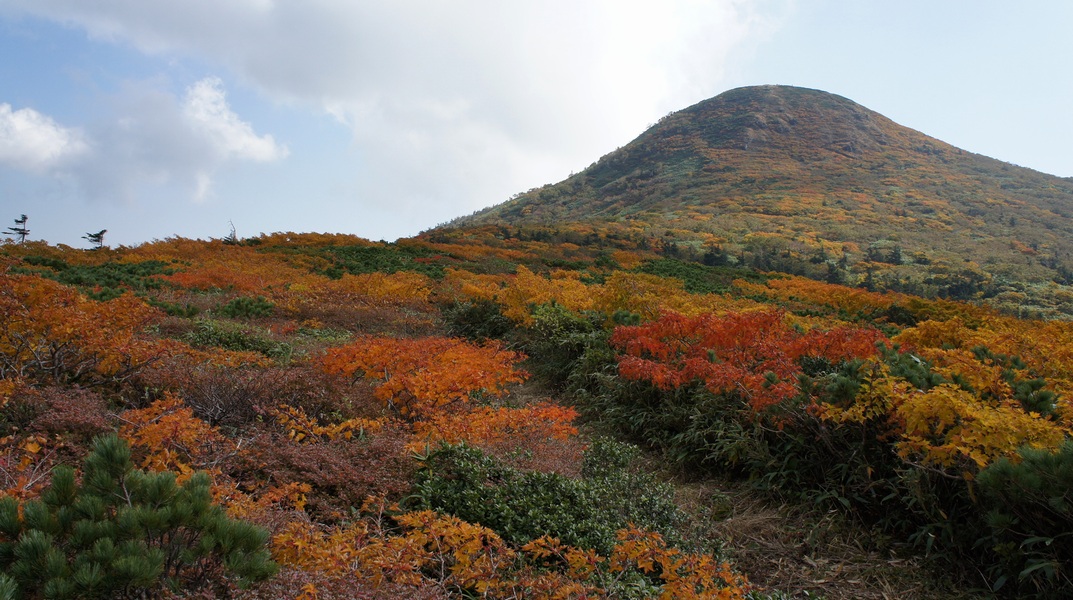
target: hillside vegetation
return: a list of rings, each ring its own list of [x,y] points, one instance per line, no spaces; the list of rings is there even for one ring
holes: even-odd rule
[[[845,98],[820,91],[786,86],[762,86],[736,89],[667,116],[635,140],[560,183],[534,189],[503,204],[455,221],[450,227],[489,224],[557,227],[579,221],[611,231],[627,231],[696,257],[710,251],[728,263],[807,276],[814,279],[952,299],[983,300],[1006,312],[1028,316],[1073,315],[1073,257],[1073,180],[1052,176],[968,152],[899,125]]]
[[[809,598],[955,597],[927,574],[932,566],[969,595],[1058,598],[1073,592],[1073,443],[1073,323],[1019,318],[977,304],[850,287],[726,264],[718,252],[678,255],[631,228],[579,224],[568,227],[489,226],[439,231],[389,245],[347,236],[275,233],[232,243],[175,238],[128,248],[82,251],[35,242],[0,245],[0,597],[489,598]],[[799,507],[861,534],[856,549],[874,561],[870,571],[823,558],[815,530],[791,559],[812,576],[777,580],[775,562],[764,563],[742,533],[741,493]]]

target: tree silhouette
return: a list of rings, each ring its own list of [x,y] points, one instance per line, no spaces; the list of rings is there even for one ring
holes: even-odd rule
[[[223,244],[233,245],[237,245],[239,242],[236,229],[232,221],[229,220],[230,232],[223,240]]]
[[[9,227],[7,235],[15,235],[18,239],[18,243],[24,243],[29,232],[26,226],[29,217],[23,213],[19,218],[15,220],[16,227]]]
[[[96,233],[88,233],[82,237],[90,242],[90,243],[95,245],[95,249],[99,249],[103,247],[104,236],[107,231],[105,228]]]

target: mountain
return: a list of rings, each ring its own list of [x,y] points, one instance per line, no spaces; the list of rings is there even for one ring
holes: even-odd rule
[[[669,248],[695,256],[714,250],[728,261],[874,287],[966,299],[984,298],[1011,306],[1048,305],[1050,296],[1064,293],[1073,280],[1073,179],[1056,177],[962,150],[899,124],[846,98],[822,91],[788,86],[760,86],[735,89],[666,116],[636,139],[564,181],[528,191],[504,203],[452,222],[449,228],[494,224],[518,227],[564,227],[580,222],[642,233]]]

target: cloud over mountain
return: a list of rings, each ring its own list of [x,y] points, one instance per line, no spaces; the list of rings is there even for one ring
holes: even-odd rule
[[[503,3],[464,0],[448,3],[428,1],[394,3],[321,0],[316,2],[247,0],[232,2],[193,0],[179,4],[101,0],[90,5],[74,0],[11,0],[6,10],[52,20],[84,30],[94,40],[137,48],[143,55],[203,61],[222,80],[251,87],[271,103],[332,116],[349,129],[362,164],[355,164],[349,181],[342,182],[360,202],[446,218],[504,199],[519,190],[519,180],[534,186],[563,176],[576,165],[628,140],[622,132],[634,132],[673,108],[709,95],[723,75],[730,52],[772,27],[753,5],[729,0],[710,2],[677,0],[659,5],[638,1]],[[211,118],[219,149],[253,160],[286,153],[272,138],[253,133],[219,111]],[[196,84],[198,111],[211,110],[222,81]]]

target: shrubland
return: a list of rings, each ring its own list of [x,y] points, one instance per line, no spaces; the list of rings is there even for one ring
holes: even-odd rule
[[[578,227],[560,230],[489,227],[436,232],[388,245],[346,236],[275,234],[232,243],[171,239],[131,248],[82,251],[36,243],[2,245],[0,281],[0,595],[11,597],[229,596],[255,598],[493,597],[498,598],[782,598],[790,593],[761,587],[734,568],[735,540],[713,538],[681,504],[681,484],[731,485],[775,502],[838,515],[872,539],[861,548],[922,561],[957,576],[960,586],[999,596],[1054,598],[1073,592],[1070,487],[1073,464],[1073,324],[1024,319],[975,304],[858,288],[722,264],[716,251],[692,261],[621,230]],[[700,512],[725,520],[735,512],[718,493]],[[818,583],[812,594],[837,593]]]

